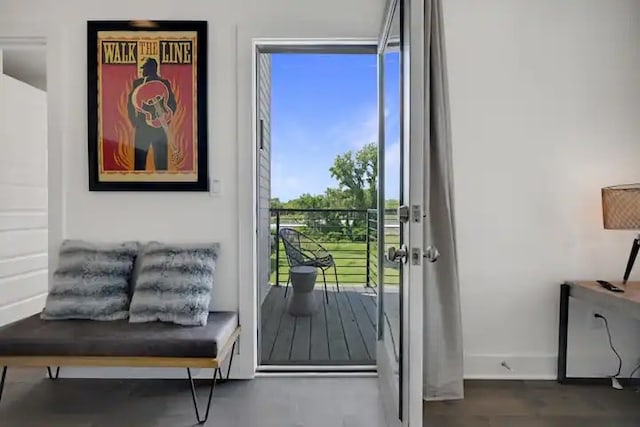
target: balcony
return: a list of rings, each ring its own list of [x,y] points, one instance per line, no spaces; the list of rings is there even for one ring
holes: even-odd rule
[[[270,288],[261,308],[261,363],[265,365],[376,365],[376,341],[378,270],[378,218],[375,210],[315,209],[271,209],[271,230],[272,242]],[[319,310],[311,317],[294,317],[287,312],[285,293],[289,272],[289,264],[284,245],[278,237],[281,229],[285,227],[300,231],[322,246],[334,259],[337,270],[329,269],[326,276],[329,303],[325,301],[323,276],[319,271],[314,291]],[[399,237],[395,210],[389,210],[385,227],[386,242],[397,242]],[[399,278],[397,268],[385,268],[385,284],[397,284]],[[288,299],[292,292],[290,288],[287,293]],[[398,319],[386,319],[393,323]]]

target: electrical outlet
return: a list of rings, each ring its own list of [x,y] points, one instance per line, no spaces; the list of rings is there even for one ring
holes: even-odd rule
[[[598,330],[603,328],[604,327],[603,320],[600,318],[594,316],[597,314],[601,314],[596,311],[590,311],[589,314],[589,319],[590,329],[594,330]]]

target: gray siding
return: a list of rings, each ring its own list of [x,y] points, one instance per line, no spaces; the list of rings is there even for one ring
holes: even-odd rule
[[[258,64],[258,89],[257,100],[258,128],[257,161],[258,189],[257,193],[258,199],[257,213],[258,223],[258,280],[260,303],[263,302],[268,292],[271,265],[270,264],[270,216],[271,180],[270,170],[271,162],[271,84],[271,54],[260,54]],[[262,120],[262,149],[260,145],[260,124]]]

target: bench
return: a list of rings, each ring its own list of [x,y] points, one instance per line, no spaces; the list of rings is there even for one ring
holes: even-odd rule
[[[223,379],[222,366],[228,358],[228,365],[225,379],[228,379],[235,350],[240,331],[237,314],[232,312],[210,312],[206,326],[187,327],[165,322],[131,323],[127,320],[109,321],[75,320],[41,320],[39,314],[0,327],[0,364],[2,371],[0,382],[0,402],[4,386],[8,367],[46,367],[50,379],[58,379],[60,367],[78,367],[82,366],[103,367],[143,367],[186,368],[197,420],[201,425],[207,421],[216,382]],[[205,414],[202,418],[191,372],[191,368],[214,368]],[[50,367],[57,367],[54,376]]]

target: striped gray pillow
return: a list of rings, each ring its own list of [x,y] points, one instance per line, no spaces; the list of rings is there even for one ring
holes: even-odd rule
[[[152,242],[147,244],[143,251],[139,274],[134,285],[134,291],[130,307],[129,321],[133,323],[159,321],[170,322],[182,325],[206,325],[208,316],[214,273],[220,244],[215,243],[198,245],[171,245]]]
[[[94,243],[81,240],[66,240],[61,243],[58,266],[54,274],[41,318],[49,320],[76,319],[83,319],[107,321],[127,318],[129,302],[129,282],[138,249],[138,242],[110,243]]]

